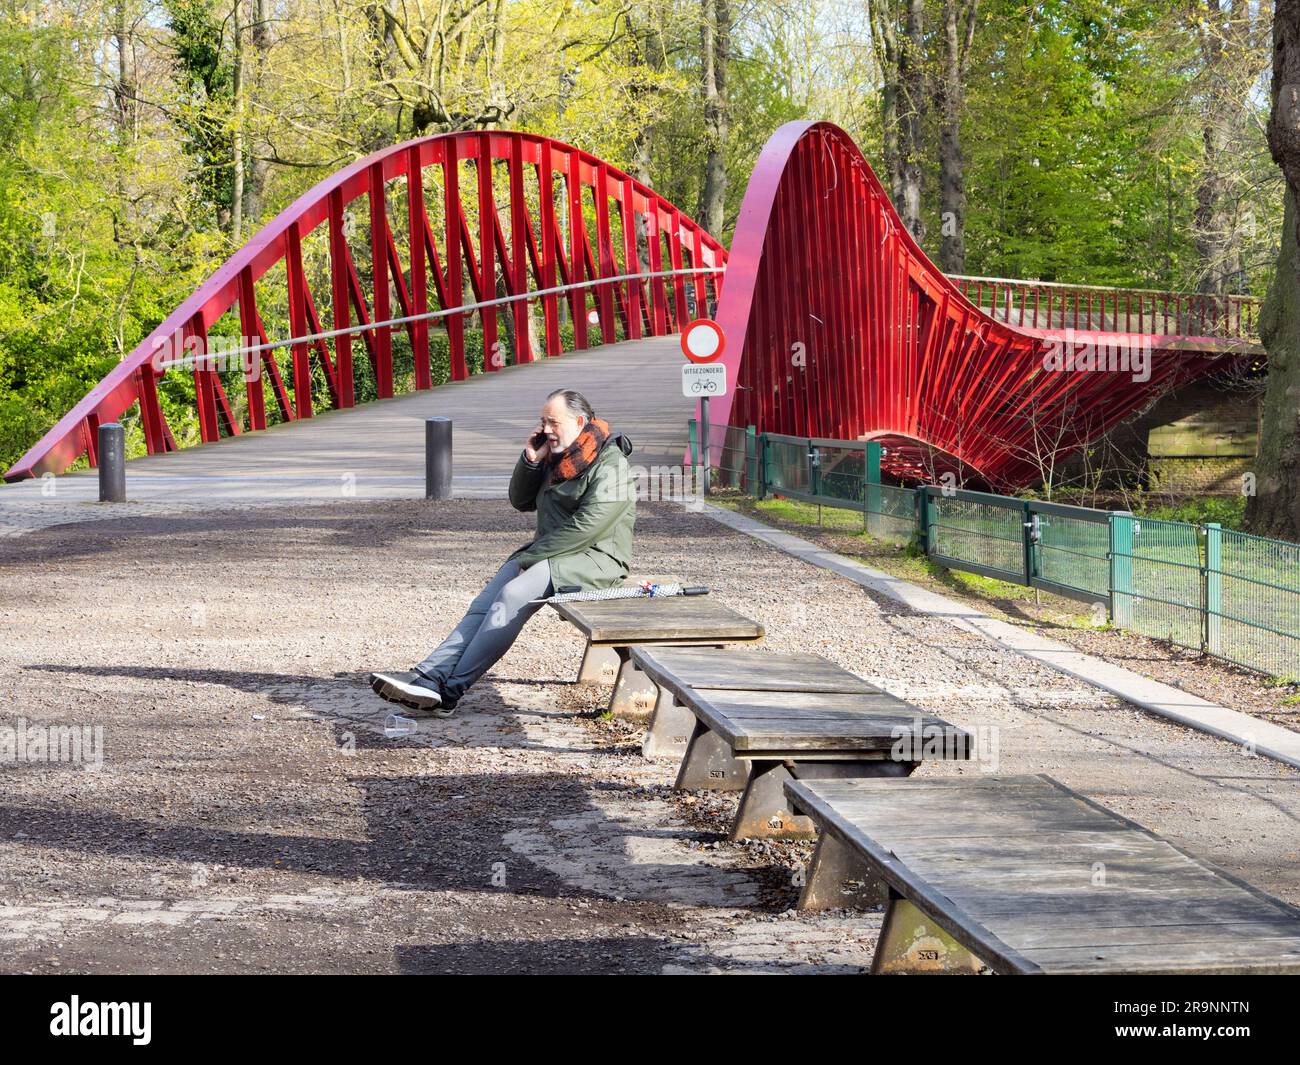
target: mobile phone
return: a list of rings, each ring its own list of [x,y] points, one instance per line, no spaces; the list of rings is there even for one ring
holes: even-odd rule
[[[533,434],[529,439],[529,445],[534,449],[538,449],[547,442],[547,435],[543,430]]]

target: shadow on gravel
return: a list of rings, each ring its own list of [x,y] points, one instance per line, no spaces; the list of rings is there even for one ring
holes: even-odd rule
[[[348,673],[325,677],[300,674],[130,665],[108,666],[72,666],[53,663],[28,663],[22,669],[76,675],[215,684],[264,697],[270,702],[320,715],[336,726],[336,731],[362,725],[381,735],[368,737],[365,747],[394,746],[421,747],[453,745],[466,747],[501,746],[572,755],[599,753],[597,748],[551,746],[529,741],[521,722],[528,717],[575,717],[592,716],[584,710],[529,706],[512,702],[501,693],[500,683],[554,684],[567,688],[573,686],[567,681],[499,680],[488,675],[460,703],[451,719],[410,710],[379,698],[370,690],[367,673]],[[383,739],[382,732],[386,718],[394,713],[413,718],[420,724],[420,736],[406,741]]]
[[[360,878],[400,890],[431,891],[446,890],[549,897],[595,897],[513,853],[501,840],[508,831],[538,826],[559,817],[604,819],[588,800],[585,784],[568,776],[485,774],[456,776],[390,776],[357,778],[350,782],[360,791],[368,841],[294,835],[291,814],[284,811],[282,833],[171,823],[110,813],[52,806],[0,805],[0,838],[30,846],[80,851],[89,867],[97,856],[136,859],[143,863],[167,861],[233,868],[254,867],[349,880]],[[278,821],[274,800],[261,807],[267,820]],[[611,866],[627,860],[615,850],[608,855]]]
[[[331,550],[387,550],[411,540],[425,549],[437,546],[437,534],[471,533],[482,539],[485,502],[491,509],[493,531],[529,538],[534,518],[514,511],[502,500],[442,500],[435,509],[423,500],[360,500],[310,504],[311,514],[298,511],[287,515],[275,507],[242,508],[216,501],[212,510],[190,515],[143,514],[116,518],[94,518],[93,503],[85,504],[86,514],[3,542],[0,563],[28,566],[47,562],[65,566],[71,559],[109,555],[119,550],[139,559],[141,544],[147,541],[156,552],[160,541],[169,543],[165,551],[172,563],[190,558],[207,565],[215,555],[230,554],[234,549],[222,549],[226,538],[238,541],[238,554],[246,561],[264,554],[269,558],[281,554],[289,541],[300,548],[302,540]],[[486,579],[514,545],[497,557],[484,555],[482,565]]]
[[[668,952],[660,941],[649,937],[607,937],[609,938],[487,941],[474,943],[398,947],[394,955],[401,972],[409,974],[448,974],[583,975],[628,973],[658,973],[668,959]]]

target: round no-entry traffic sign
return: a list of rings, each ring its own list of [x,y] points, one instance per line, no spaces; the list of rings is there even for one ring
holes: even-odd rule
[[[682,331],[680,341],[682,350],[687,359],[700,364],[713,362],[722,356],[725,346],[725,340],[723,332],[718,324],[711,319],[701,318],[692,322]]]

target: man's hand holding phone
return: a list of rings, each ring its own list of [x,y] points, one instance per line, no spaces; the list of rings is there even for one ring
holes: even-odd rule
[[[540,462],[549,456],[551,448],[549,439],[543,427],[539,424],[530,435],[524,447],[524,453],[527,460],[532,463]]]

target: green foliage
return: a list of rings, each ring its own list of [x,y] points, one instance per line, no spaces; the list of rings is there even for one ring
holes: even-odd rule
[[[1176,504],[1163,503],[1143,506],[1133,512],[1141,515],[1161,520],[1198,524],[1217,523],[1227,529],[1242,529],[1246,504],[1246,496],[1221,497],[1191,497]]]
[[[1178,115],[1194,69],[1193,40],[1178,33],[1167,9],[1132,0],[1080,4],[1075,0],[1048,0],[1028,6],[1016,0],[993,0],[977,42],[966,115],[968,215],[968,273],[1052,281],[1162,288],[1192,288],[1198,263],[1192,238],[1195,186],[1204,149],[1197,122]],[[1261,157],[1260,168],[1267,180],[1267,160]]]
[[[217,212],[228,211],[232,203],[234,182],[230,164],[232,152],[228,113],[233,104],[234,65],[223,39],[224,18],[218,10],[215,0],[165,0],[170,35],[169,44],[177,65],[181,98],[176,113],[177,124],[184,136],[185,149],[191,158],[191,176],[196,200]]]

